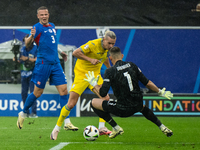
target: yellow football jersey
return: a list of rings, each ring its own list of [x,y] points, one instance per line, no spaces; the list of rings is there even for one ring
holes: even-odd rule
[[[74,70],[76,73],[77,71],[81,74],[83,73],[85,76],[85,73],[88,73],[88,71],[94,71],[95,75],[96,74],[100,73],[100,70],[103,64],[108,57],[108,50],[105,50],[102,46],[102,38],[98,38],[100,39],[97,39],[89,41],[85,44],[79,47],[84,54],[85,55],[91,58],[96,59],[97,59],[103,63],[99,63],[96,65],[91,64],[91,62],[85,60],[79,59],[77,59]]]

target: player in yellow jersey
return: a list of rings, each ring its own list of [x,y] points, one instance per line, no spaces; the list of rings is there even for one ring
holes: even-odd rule
[[[98,95],[100,98],[100,96],[88,82],[84,80],[85,76],[85,74],[89,71],[94,71],[94,73],[95,77],[99,76],[98,84],[101,85],[103,84],[103,80],[100,74],[100,70],[103,64],[103,62],[108,69],[110,66],[108,55],[109,50],[115,45],[116,40],[116,36],[114,32],[112,31],[106,31],[105,36],[102,38],[97,39],[89,41],[85,44],[81,46],[73,52],[73,56],[77,57],[78,58],[75,65],[74,71],[75,75],[74,82],[72,85],[68,102],[61,110],[57,123],[52,132],[50,136],[51,140],[56,140],[62,124],[64,120],[69,114],[71,110],[76,104],[80,95],[82,94],[87,87],[92,91]],[[104,134],[110,134],[111,132],[105,126],[105,121],[102,119],[100,117],[100,121],[103,121],[101,125],[100,131],[101,135]],[[70,122],[70,124],[65,124],[64,127],[65,130],[68,130],[68,128],[74,128],[75,132],[78,128],[73,126]],[[109,95],[108,95],[102,99],[109,100]]]

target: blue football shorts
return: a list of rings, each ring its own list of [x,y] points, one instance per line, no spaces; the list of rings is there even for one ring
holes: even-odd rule
[[[45,88],[46,83],[48,80],[49,78],[49,84],[52,85],[58,86],[59,85],[67,84],[67,79],[65,75],[61,65],[60,63],[55,63],[57,64],[50,64],[52,65],[46,64],[36,64],[34,68],[32,79],[32,80],[37,87],[43,89]]]

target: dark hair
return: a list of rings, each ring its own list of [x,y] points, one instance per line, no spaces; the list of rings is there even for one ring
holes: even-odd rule
[[[118,58],[120,56],[121,52],[120,48],[115,46],[113,47],[109,50],[109,54],[114,58]]]
[[[112,53],[121,53],[121,51],[119,47],[115,46],[111,48],[109,52]]]
[[[46,6],[42,6],[37,9],[37,14],[39,10],[47,10],[45,9],[49,10],[48,9]]]

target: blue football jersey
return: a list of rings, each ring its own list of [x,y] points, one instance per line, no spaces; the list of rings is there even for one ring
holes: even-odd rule
[[[35,26],[36,30],[36,33],[34,37],[34,41],[35,41],[38,47],[37,52],[37,57],[36,64],[52,64],[59,63],[60,61],[58,56],[58,52],[57,47],[58,49],[58,44],[56,34],[55,26],[54,24],[49,22],[49,25],[43,25],[39,22],[32,27],[34,28]]]
[[[37,47],[35,43],[33,43],[33,46],[29,49],[27,50],[26,46],[23,46],[20,52],[20,58],[22,55],[26,57],[33,58],[37,57]],[[20,60],[21,78],[22,77],[28,77],[33,74],[32,73],[32,72],[34,68],[34,66],[30,67],[27,68],[25,65],[25,61]]]

